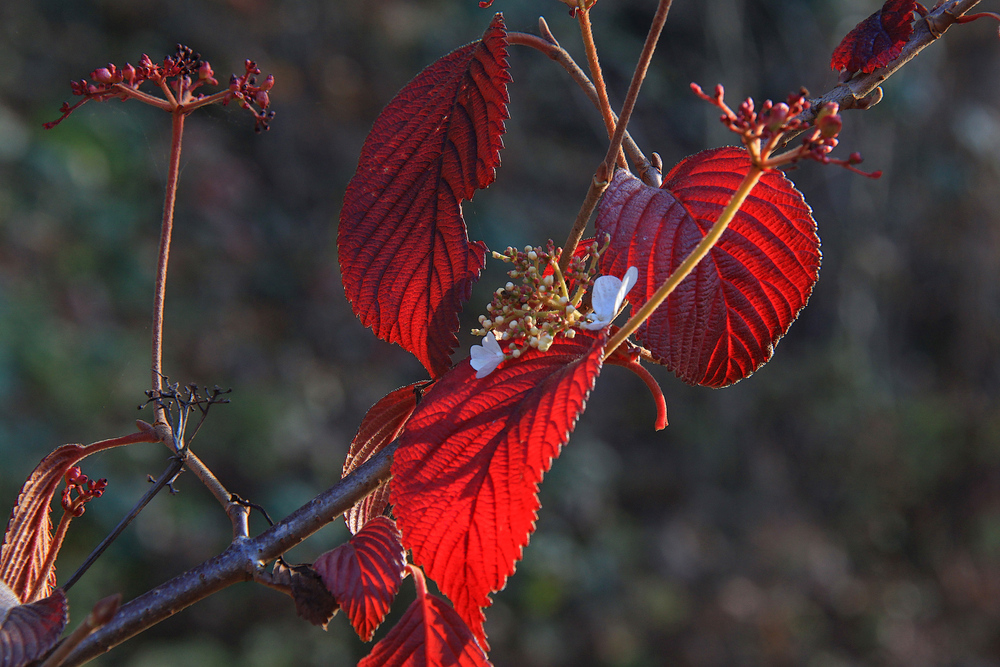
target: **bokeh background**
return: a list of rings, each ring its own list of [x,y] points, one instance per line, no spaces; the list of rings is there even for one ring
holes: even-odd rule
[[[543,485],[541,520],[517,572],[487,614],[493,661],[499,666],[958,665],[1000,665],[1000,83],[1000,47],[995,28],[980,22],[954,29],[887,83],[885,100],[871,111],[846,113],[843,152],[857,150],[886,175],[878,182],[809,163],[790,174],[813,207],[824,244],[821,277],[808,306],[763,370],[724,391],[688,387],[659,368],[672,425],[655,433],[653,404],[641,382],[619,367],[605,370],[580,425]],[[583,62],[575,22],[555,0],[501,0],[485,11],[473,0],[171,0],[35,0],[0,5],[0,507],[8,511],[23,480],[42,456],[65,442],[90,442],[130,432],[148,380],[153,271],[169,144],[168,116],[135,102],[88,104],[51,132],[40,128],[70,96],[68,83],[107,63],[163,58],[181,41],[203,54],[223,82],[250,57],[275,76],[273,130],[256,136],[249,115],[234,108],[209,108],[188,120],[167,299],[165,368],[174,381],[233,387],[232,404],[214,409],[193,446],[231,489],[281,517],[335,481],[360,417],[382,395],[425,374],[401,349],[378,341],[352,317],[340,285],[334,242],[339,206],[365,136],[382,105],[427,63],[482,34],[494,10],[504,11],[509,29],[533,32],[541,12],[563,44]],[[780,98],[803,85],[820,94],[837,83],[828,56],[842,35],[879,6],[875,0],[676,0],[631,129],[644,150],[661,152],[667,165],[702,149],[731,142],[712,110],[689,94],[688,82],[724,83],[731,98]],[[512,48],[511,116],[497,182],[464,207],[471,235],[495,248],[564,238],[606,144],[599,116],[560,68],[532,50]],[[297,619],[289,599],[246,583],[201,602],[96,661],[100,666],[351,665],[368,651],[339,616],[326,633]],[[96,599],[116,591],[132,597],[224,549],[231,529],[223,512],[191,476],[182,476],[176,496],[160,495],[69,595],[75,623]],[[58,569],[64,580],[164,468],[166,451],[160,446],[140,445],[88,459],[84,472],[109,479],[109,492],[74,523]],[[654,8],[654,0],[602,0],[592,13],[614,105],[619,106]],[[348,536],[340,521],[289,554],[292,561],[307,562]],[[493,262],[463,315],[467,331],[504,275]],[[413,595],[407,582],[395,616]]]

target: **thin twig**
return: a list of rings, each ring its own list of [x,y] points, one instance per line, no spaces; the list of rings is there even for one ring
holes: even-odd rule
[[[172,126],[171,149],[161,227],[158,256],[158,265],[155,285],[152,327],[152,390],[158,393],[162,388],[162,352],[164,305],[166,281],[176,197],[185,114],[175,110],[172,116]],[[163,406],[157,405],[155,422],[166,422]]]
[[[563,49],[551,34],[543,18],[538,20],[543,37],[529,34],[514,32],[508,33],[508,43],[531,47],[547,56],[552,60],[562,66],[592,102],[600,110],[601,106],[596,87],[567,51]],[[623,143],[623,148],[637,171],[637,175],[647,184],[658,188],[660,184],[660,173],[643,153],[630,134],[626,131]],[[612,117],[616,124],[618,117],[612,110]]]
[[[253,580],[266,564],[302,541],[351,507],[389,477],[392,457],[397,445],[393,443],[339,482],[255,538],[234,541],[225,552],[180,575],[124,605],[112,621],[86,639],[67,659],[65,665],[80,665],[198,601],[237,582]]]
[[[182,457],[176,456],[148,491],[142,497],[130,511],[119,522],[109,535],[96,547],[84,562],[62,587],[66,592],[71,588],[136,517],[164,486],[177,475],[184,463]]]
[[[588,9],[581,7],[577,11],[577,16],[593,81],[598,95],[599,109],[605,124],[609,140],[613,138],[617,121],[611,108],[603,75],[593,35]],[[619,167],[627,168],[624,151],[619,149],[617,158]]]
[[[605,158],[596,171],[581,209],[563,247],[563,252],[559,263],[560,269],[565,272],[601,195],[607,187],[614,169],[615,162],[623,141],[625,132],[658,41],[672,4],[672,0],[660,0],[650,27],[643,49],[635,69],[627,95]]]
[[[671,6],[673,0],[660,0],[632,78],[629,89],[620,114],[616,129],[604,161],[604,172],[596,174],[599,180],[609,180],[612,173],[617,155],[623,140],[625,131],[629,122],[637,100],[642,85]]]

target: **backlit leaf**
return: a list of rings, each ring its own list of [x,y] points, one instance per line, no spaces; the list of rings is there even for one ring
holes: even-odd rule
[[[347,188],[338,231],[338,250],[345,292],[357,317],[381,339],[393,342],[414,354],[435,378],[451,367],[450,356],[457,345],[458,314],[485,264],[486,246],[480,242],[470,243],[461,211],[461,202],[472,198],[476,190],[490,185],[495,177],[507,113],[507,39],[502,17],[497,14],[482,40],[461,48],[433,63],[400,91],[376,121],[362,149],[357,172]]]
[[[2,602],[8,598],[3,590],[4,584],[0,583],[0,667],[21,667],[41,658],[55,645],[68,621],[68,607],[63,589],[55,589],[51,595],[30,604],[21,604],[8,607]]]
[[[899,55],[913,32],[913,13],[917,6],[916,0],[887,0],[882,8],[860,23],[845,36],[832,55],[831,68],[835,70],[845,70],[849,73],[857,72],[868,73],[885,66]]]
[[[503,588],[534,528],[539,502],[537,497],[538,485],[568,439],[600,371],[606,334],[578,333],[574,339],[558,338],[546,353],[530,350],[518,359],[506,361],[485,378],[477,379],[468,361],[457,364],[426,393],[405,428],[392,463],[392,501],[405,546],[412,551],[413,562],[420,565],[450,599],[484,648],[488,646],[483,631],[483,608],[492,604],[489,595]]]
[[[419,572],[415,572],[414,577],[418,581],[416,598],[396,625],[373,649],[370,655],[360,661],[357,667],[487,667],[491,665],[465,622],[447,602],[436,596],[429,594]]]
[[[636,336],[655,358],[686,382],[721,388],[748,376],[770,358],[776,345],[806,302],[818,276],[820,254],[815,222],[802,196],[781,172],[766,172],[715,247],[641,327]],[[732,196],[750,167],[744,149],[726,147],[702,152],[683,160],[665,178],[661,190],[646,185],[624,170],[618,170],[601,203],[597,223],[598,232],[611,234],[611,246],[601,258],[601,272],[621,276],[629,265],[639,267],[639,281],[628,297],[636,309],[645,303],[704,236]]]
[[[400,540],[400,535],[393,520],[382,516],[371,519],[350,541],[320,556],[313,565],[325,585],[349,619],[360,637],[365,641],[370,641],[375,631],[384,619],[399,589],[405,565],[405,556]]]
[[[27,598],[42,575],[42,571],[52,544],[50,509],[51,501],[66,472],[88,453],[86,447],[74,443],[60,447],[43,459],[24,483],[8,524],[0,554],[0,578],[22,601],[31,602]],[[34,599],[46,597],[55,585],[54,567],[47,580],[40,585]]]
[[[381,399],[367,412],[351,445],[344,466],[342,476],[346,476],[394,441],[398,436],[407,420],[415,409],[420,391],[428,382],[422,381],[395,390]],[[345,513],[345,519],[352,533],[357,533],[368,520],[383,513],[389,502],[389,490],[391,481],[385,481]]]

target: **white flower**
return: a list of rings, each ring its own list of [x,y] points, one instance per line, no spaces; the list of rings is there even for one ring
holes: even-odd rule
[[[472,367],[477,371],[476,378],[480,379],[488,375],[506,358],[502,351],[496,338],[492,332],[487,332],[482,344],[473,345],[470,350],[470,362]]]
[[[595,281],[592,296],[593,312],[581,326],[588,330],[599,330],[609,325],[618,313],[626,296],[636,283],[638,276],[638,271],[636,267],[629,267],[623,280],[610,275],[598,277]]]

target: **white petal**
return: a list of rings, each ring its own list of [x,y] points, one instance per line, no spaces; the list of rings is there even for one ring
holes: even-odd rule
[[[637,283],[638,275],[638,269],[633,266],[628,268],[624,277],[622,286],[620,289],[617,305],[619,308],[627,295],[635,285]]]
[[[476,377],[480,379],[490,374],[505,358],[497,340],[492,333],[487,333],[482,344],[473,345],[470,349],[470,364],[477,371]]]
[[[637,267],[629,267],[623,280],[613,276],[601,276],[595,280],[592,296],[592,306],[594,311],[591,316],[589,321],[582,324],[585,329],[592,330],[599,330],[610,324],[621,307],[627,294],[637,282],[638,272]]]

